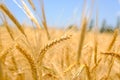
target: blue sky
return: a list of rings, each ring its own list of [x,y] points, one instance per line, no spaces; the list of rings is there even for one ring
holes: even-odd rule
[[[69,24],[74,24],[74,23],[78,25],[80,25],[80,20],[82,11],[83,1],[85,0],[44,0],[45,12],[47,20],[48,25],[53,26],[63,27]],[[95,0],[94,10],[93,11],[92,18],[95,19],[96,12],[96,8],[97,8],[99,13],[98,12],[99,18],[99,24],[101,24],[102,20],[105,19],[106,19],[107,23],[110,25],[111,25],[115,26],[116,22],[118,16],[120,16],[120,0]],[[2,2],[3,1],[12,12],[17,19],[18,19],[20,23],[24,23],[25,22],[30,23],[30,22],[26,16],[18,6],[17,8],[17,5],[12,1],[14,0],[1,0],[1,4]],[[41,12],[40,11],[40,6],[38,0],[33,0],[35,5],[36,5],[37,9],[37,14],[35,11],[34,14],[36,15],[37,19],[40,19]],[[88,11],[90,10],[91,0],[86,0],[87,2],[87,6],[86,6]],[[19,3],[20,3],[20,0],[15,0]],[[25,0],[26,2],[28,1],[26,0]]]

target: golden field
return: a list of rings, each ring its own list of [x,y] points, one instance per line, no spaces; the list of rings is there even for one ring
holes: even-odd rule
[[[20,24],[19,22],[6,6],[5,4],[0,4],[0,18],[3,24],[3,25],[0,26],[0,80],[120,80],[120,40],[119,29],[115,29],[113,33],[106,32],[102,33],[98,31],[97,26],[98,28],[97,12],[96,15],[96,22],[95,26],[92,31],[87,31],[87,26],[90,20],[90,18],[85,16],[85,15],[82,16],[81,21],[80,29],[75,29],[75,27],[73,27],[66,29],[49,28],[48,24],[47,26],[46,18],[44,10],[44,6],[42,2],[41,1],[42,21],[41,21],[43,28],[39,23],[39,22],[32,13],[24,1],[25,0],[20,0],[23,5],[23,10],[36,27],[37,28],[30,27],[29,26]],[[35,8],[33,2],[32,4],[32,0],[28,0],[34,12]],[[13,28],[13,26],[9,24],[9,20],[15,24]],[[84,10],[83,8],[83,13],[85,13]],[[89,11],[90,15],[91,17],[91,11],[90,13]]]
[[[17,29],[11,29],[13,36],[14,34],[15,39],[14,42],[11,38],[5,27],[1,27],[0,29],[0,33],[1,55],[0,53],[2,75],[4,78],[4,80],[38,80],[40,73],[39,71],[43,72],[42,73],[41,79],[44,80],[119,80],[120,78],[120,48],[120,36],[117,36],[116,40],[115,40],[114,44],[110,50],[111,51],[106,51],[112,39],[114,34],[112,33],[98,33],[97,38],[97,55],[96,62],[95,64],[94,58],[95,52],[94,33],[92,32],[86,32],[85,39],[82,50],[81,59],[80,57],[81,63],[79,64],[76,63],[77,59],[77,53],[79,41],[79,31],[70,30],[72,31],[67,30],[68,34],[66,35],[72,35],[67,41],[67,39],[57,43],[53,43],[56,40],[59,40],[61,36],[64,36],[66,31],[65,31],[58,29],[49,29],[51,37],[51,41],[48,41],[44,30],[39,31],[35,29],[31,28],[24,28],[26,34],[28,38],[28,42],[25,37],[19,33],[18,33]],[[45,47],[45,45],[50,45],[48,44],[52,43],[54,44],[48,48],[45,52],[44,56],[42,56],[42,63],[38,64],[36,64],[37,58],[40,53]],[[106,59],[106,54],[109,54],[107,58]],[[34,60],[33,61],[33,62],[30,61]],[[34,71],[37,70],[37,72]],[[34,78],[37,77],[37,79]]]

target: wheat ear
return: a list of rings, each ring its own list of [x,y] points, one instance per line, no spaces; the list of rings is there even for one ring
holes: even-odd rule
[[[41,69],[42,61],[46,52],[47,52],[47,50],[56,44],[62,42],[62,41],[70,39],[71,35],[66,35],[68,36],[62,36],[61,38],[57,39],[56,39],[52,41],[48,44],[42,49],[41,48],[39,55],[38,53],[37,63],[39,67],[39,71],[40,69],[39,73],[40,77],[39,76],[40,80],[42,79],[42,73]]]
[[[57,44],[58,43],[62,42],[62,41],[70,39],[71,35],[67,35],[63,36],[61,38],[57,39],[56,39],[52,41],[48,44],[42,49],[41,48],[40,52],[38,56],[37,63],[40,63],[41,62],[43,57],[48,49]]]
[[[16,45],[16,49],[20,51],[22,55],[26,56],[25,57],[28,61],[31,67],[33,78],[36,80],[38,80],[37,68],[34,60],[32,56],[24,49],[18,44]]]

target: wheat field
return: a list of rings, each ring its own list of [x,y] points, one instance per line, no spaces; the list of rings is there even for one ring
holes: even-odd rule
[[[43,26],[42,28],[39,22],[32,13],[29,9],[24,1],[25,0],[20,0],[23,4],[23,9],[29,17],[32,22],[36,25],[36,28],[35,28],[25,25],[20,24],[18,20],[14,16],[6,6],[5,4],[0,4],[0,13],[2,13],[1,17],[0,18],[3,22],[3,25],[0,26],[0,80],[120,80],[120,40],[119,29],[115,29],[113,33],[100,33],[99,31],[95,30],[91,31],[87,31],[87,27],[89,19],[86,16],[82,18],[81,24],[81,28],[79,29],[72,28],[64,30],[64,29],[51,28],[47,25],[46,18],[44,11],[44,6],[42,0],[41,1],[42,5],[41,7],[43,20],[41,22]],[[8,22],[7,18],[15,24],[15,27],[11,27],[11,26]],[[32,1],[33,0],[28,0],[33,9],[35,11],[35,7]]]

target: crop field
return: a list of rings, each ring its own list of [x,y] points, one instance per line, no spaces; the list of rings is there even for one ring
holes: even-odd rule
[[[47,25],[46,18],[44,11],[44,5],[41,6],[42,14],[42,22],[43,28],[39,23],[39,22],[34,16],[23,0],[20,1],[23,3],[23,9],[29,17],[29,19],[33,22],[36,27],[37,28],[35,28],[25,25],[20,24],[19,22],[12,13],[6,6],[5,4],[0,4],[0,18],[3,24],[0,27],[0,80],[120,80],[120,38],[119,29],[117,28],[112,31],[114,32],[105,32],[101,33],[97,28],[98,27],[93,27],[93,30],[89,31],[87,30],[87,26],[89,21],[88,17],[84,16],[81,21],[81,25],[80,29],[78,29],[74,26],[67,29],[65,29],[49,28],[49,25]],[[34,5],[32,2],[32,0],[28,0],[33,10],[35,9]],[[13,27],[9,24],[8,19],[16,26]],[[96,26],[97,24],[97,16],[96,18]],[[43,4],[42,0],[41,3]]]

